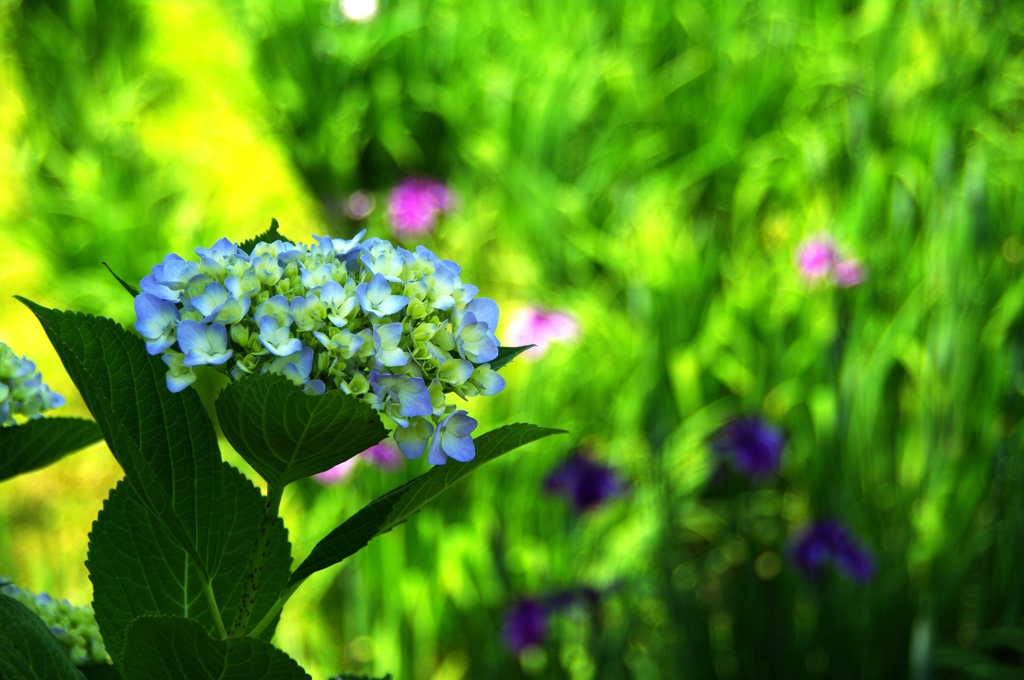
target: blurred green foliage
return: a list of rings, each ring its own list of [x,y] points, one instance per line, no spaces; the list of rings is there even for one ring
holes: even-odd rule
[[[134,281],[169,250],[254,234],[273,216],[237,208],[246,160],[197,178],[215,189],[195,191],[167,132],[206,124],[200,85],[216,76],[236,120],[191,157],[198,167],[256,129],[261,155],[255,171],[280,179],[281,203],[313,216],[281,227],[293,239],[306,229],[348,235],[362,227],[343,216],[340,200],[356,189],[370,189],[382,204],[388,188],[410,173],[442,177],[461,195],[461,209],[427,242],[508,310],[528,302],[570,310],[585,328],[580,341],[508,368],[509,389],[481,411],[482,430],[517,419],[566,428],[631,481],[629,495],[580,518],[541,490],[543,477],[568,453],[565,444],[547,442],[494,465],[337,570],[311,579],[286,610],[276,641],[318,678],[342,671],[409,678],[1012,678],[1024,668],[1024,278],[1024,140],[1024,5],[966,0],[531,1],[391,0],[365,25],[345,20],[337,5],[313,0],[244,0],[230,5],[119,0],[28,0],[1,4],[7,93],[23,102],[23,116],[3,128],[18,190],[3,206],[2,229],[35,250],[53,302],[130,320],[129,300],[98,262]],[[729,417],[757,413],[781,425],[789,439],[779,479],[724,497],[706,492],[713,462],[706,441]],[[874,550],[878,577],[861,587],[832,574],[814,582],[797,573],[786,555],[793,533],[817,516],[841,519]],[[285,501],[296,557],[363,503],[412,475],[414,465],[394,476],[363,467],[342,487],[303,484]],[[500,646],[501,611],[520,595],[542,595],[580,584],[607,592],[599,605],[557,616],[548,646],[517,659]],[[802,239],[828,233],[867,266],[867,282],[846,290],[801,281],[793,257]],[[13,523],[0,546],[0,568],[19,533]],[[370,233],[385,235],[383,209],[369,217]],[[210,71],[204,53],[234,55]],[[195,31],[218,42],[173,42]],[[253,223],[227,223],[231,214],[247,214]]]

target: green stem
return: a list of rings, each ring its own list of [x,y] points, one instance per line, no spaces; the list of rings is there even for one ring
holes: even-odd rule
[[[266,556],[270,546],[274,525],[277,520],[281,497],[281,493],[272,486],[268,486],[267,500],[248,567],[243,585],[243,591],[237,615],[228,634],[229,637],[239,637],[244,636],[262,583],[262,574]]]
[[[217,630],[220,635],[221,639],[226,639],[228,636],[209,578],[204,569],[197,561],[195,567],[202,586],[208,607],[214,620]]]
[[[299,586],[303,583],[305,579],[302,580],[290,586],[282,593],[268,613],[263,618],[253,629],[249,635],[251,637],[259,637],[271,624],[275,618],[280,612],[284,605]]]

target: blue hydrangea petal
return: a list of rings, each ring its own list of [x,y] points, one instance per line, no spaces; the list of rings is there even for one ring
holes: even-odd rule
[[[395,441],[405,457],[411,460],[419,458],[425,451],[434,431],[434,426],[427,418],[419,417],[410,418],[408,427],[396,429],[394,436]]]

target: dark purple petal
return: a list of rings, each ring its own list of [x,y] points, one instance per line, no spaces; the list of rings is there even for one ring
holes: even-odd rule
[[[626,488],[614,469],[596,462],[585,456],[575,453],[567,459],[551,473],[545,482],[545,490],[561,496],[571,503],[578,512],[584,512],[597,506],[622,492]]]
[[[805,573],[812,576],[819,574],[828,562],[832,562],[843,575],[856,582],[863,583],[871,579],[874,573],[874,561],[869,552],[851,537],[848,528],[832,520],[820,520],[802,533],[793,547],[792,554],[795,564]]]
[[[778,472],[785,443],[785,436],[772,425],[758,418],[740,418],[729,423],[720,430],[712,447],[723,457],[730,461],[737,472],[745,476],[758,478],[772,475]]]
[[[548,630],[548,608],[532,598],[522,598],[512,607],[505,612],[502,636],[506,647],[512,652],[517,654],[532,646],[544,645]]]
[[[851,538],[848,533],[844,533],[835,548],[835,564],[838,570],[851,580],[860,583],[870,581],[874,574],[874,561],[870,553]]]

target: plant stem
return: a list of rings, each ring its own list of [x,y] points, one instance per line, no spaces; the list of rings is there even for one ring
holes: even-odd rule
[[[270,610],[256,626],[249,635],[251,637],[259,637],[273,621],[282,609],[284,605],[299,586],[303,583],[305,579],[302,580],[288,587],[279,597]]]
[[[226,639],[228,634],[225,628],[219,608],[212,587],[210,580],[203,567],[197,561],[195,565],[208,606],[221,639]]]
[[[267,500],[248,567],[243,587],[243,591],[237,615],[228,634],[229,637],[240,637],[246,635],[246,629],[254,607],[262,581],[262,574],[266,556],[270,546],[274,525],[277,520],[281,497],[281,492],[273,486],[268,486]]]

